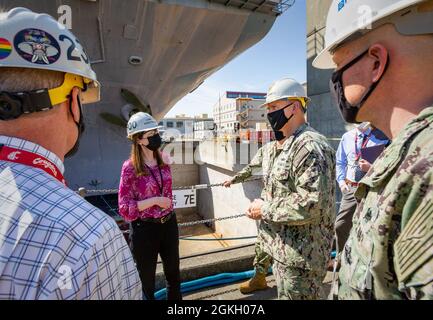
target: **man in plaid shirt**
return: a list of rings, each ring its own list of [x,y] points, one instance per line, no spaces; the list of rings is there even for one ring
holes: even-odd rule
[[[79,138],[84,129],[82,117],[81,104],[99,102],[99,84],[83,49],[73,34],[48,15],[40,15],[23,8],[16,8],[0,15],[0,299],[142,299],[141,283],[130,250],[114,220],[67,188],[63,176],[64,169],[63,160],[77,150]]]

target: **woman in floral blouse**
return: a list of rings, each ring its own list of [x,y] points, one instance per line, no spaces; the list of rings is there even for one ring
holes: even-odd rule
[[[153,117],[145,113],[141,112],[133,115],[128,123],[128,137],[132,142],[132,149],[130,158],[123,164],[119,189],[119,213],[127,221],[132,223],[132,251],[136,261],[146,299],[154,301],[155,281],[155,276],[158,254],[160,254],[167,282],[167,300],[181,300],[179,261],[179,238],[177,222],[172,203],[172,178],[168,157],[163,156],[160,151],[161,138],[158,132],[158,124]]]

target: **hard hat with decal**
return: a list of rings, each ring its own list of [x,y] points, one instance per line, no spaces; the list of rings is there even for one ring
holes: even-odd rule
[[[309,100],[306,94],[304,87],[299,83],[295,79],[285,78],[277,81],[273,83],[269,89],[267,94],[266,101],[262,106],[266,106],[271,103],[279,100],[286,99],[293,99],[301,101],[304,108]]]
[[[100,100],[100,86],[95,73],[91,68],[90,61],[78,39],[64,26],[48,15],[35,13],[25,8],[16,8],[0,15],[0,68],[6,67],[27,68],[56,71],[65,73],[65,80],[62,86],[48,91],[52,106],[65,101],[73,87],[77,86],[83,89],[81,96],[83,104],[96,102]]]
[[[404,35],[414,35],[429,34],[433,33],[433,0],[379,0],[333,0],[327,17],[325,36],[325,49],[317,56],[313,62],[313,66],[320,69],[330,69],[336,67],[332,59],[332,52],[339,46],[345,42],[350,41],[354,36],[364,34],[378,27],[388,23],[393,24],[398,32]]]
[[[142,112],[138,112],[132,116],[128,122],[127,129],[127,136],[130,140],[135,134],[145,132],[160,128],[157,121],[150,115],[147,113]]]

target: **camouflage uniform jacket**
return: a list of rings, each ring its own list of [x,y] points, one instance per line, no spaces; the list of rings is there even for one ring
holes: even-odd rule
[[[424,110],[403,129],[392,143],[376,161],[366,176],[361,181],[355,196],[361,200],[353,219],[353,227],[342,255],[342,265],[339,276],[341,284],[339,294],[339,299],[433,299],[433,107]]]
[[[262,147],[248,166],[236,175],[233,182],[240,182],[251,176],[253,169],[262,167],[264,178],[264,188],[261,196],[264,201],[262,212],[263,217],[259,227],[259,239],[263,244],[264,250],[277,261],[289,267],[300,268],[320,272],[324,270],[330,251],[330,247],[333,234],[333,223],[335,216],[335,152],[324,137],[306,124],[300,127],[295,133],[284,142],[282,150],[277,148],[277,142],[270,142]]]

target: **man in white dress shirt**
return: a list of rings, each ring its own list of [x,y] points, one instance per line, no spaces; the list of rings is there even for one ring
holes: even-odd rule
[[[370,123],[362,123],[357,127],[345,133],[342,137],[336,155],[336,171],[338,184],[342,193],[342,197],[337,218],[335,222],[335,231],[336,235],[337,251],[341,252],[348,237],[352,226],[352,218],[357,206],[357,202],[354,195],[359,182],[368,171],[371,165],[367,160],[362,158],[361,150],[365,148],[381,145],[385,145],[389,144],[389,140],[380,130],[371,128]]]

